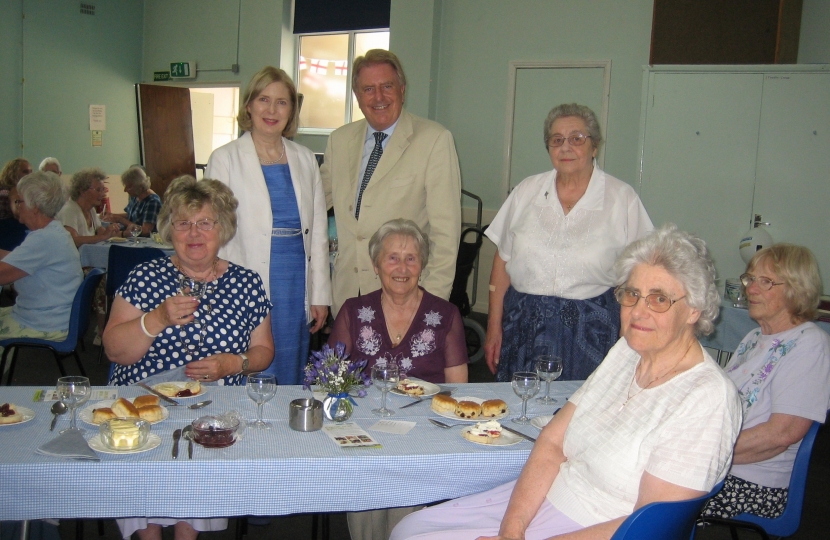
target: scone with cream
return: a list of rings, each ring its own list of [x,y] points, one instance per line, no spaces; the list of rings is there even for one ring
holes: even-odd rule
[[[424,394],[424,387],[417,383],[408,379],[399,382],[397,386],[398,390],[412,396],[420,396]]]
[[[22,422],[23,418],[22,413],[21,415],[17,409],[17,406],[11,403],[5,403],[0,406],[0,424],[12,424]]]
[[[477,423],[469,429],[465,429],[461,432],[465,439],[475,442],[485,444],[492,444],[494,440],[500,437],[502,429],[499,422],[492,420],[490,421]]]

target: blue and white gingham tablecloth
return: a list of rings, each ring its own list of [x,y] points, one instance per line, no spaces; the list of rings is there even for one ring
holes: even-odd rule
[[[0,427],[0,520],[16,520],[50,518],[108,518],[133,516],[203,517],[352,511],[395,506],[410,506],[476,493],[516,479],[532,447],[527,441],[510,446],[480,446],[462,439],[459,426],[448,431],[434,426],[426,420],[435,416],[427,402],[404,409],[397,408],[410,400],[390,393],[388,400],[397,413],[392,418],[418,422],[407,435],[396,435],[369,430],[378,419],[370,410],[379,406],[379,391],[370,387],[368,396],[359,400],[352,419],[382,444],[380,449],[340,449],[321,431],[301,433],[288,428],[288,410],[291,399],[311,396],[299,386],[280,386],[276,397],[264,406],[264,417],[275,424],[271,431],[246,430],[242,440],[225,449],[209,449],[196,445],[192,462],[187,459],[186,445],[181,446],[179,460],[171,459],[172,433],[199,416],[237,410],[248,418],[255,418],[255,404],[248,398],[244,387],[211,387],[205,397],[214,403],[195,412],[184,407],[169,407],[170,417],[151,428],[163,441],[155,450],[129,455],[100,454],[101,462],[79,462],[34,454],[36,449],[68,425],[68,416],[61,417],[55,432],[48,432],[51,403],[32,403],[35,387],[0,387],[0,403],[11,402],[33,409],[37,418],[22,424]],[[505,399],[515,417],[522,405],[508,383],[460,384],[453,395]],[[581,382],[553,382],[551,394],[561,400],[558,405],[542,406],[531,400],[528,405],[529,416],[549,414],[580,386]],[[120,397],[132,397],[144,393],[138,387],[119,387]],[[97,434],[97,427],[80,422],[89,438]],[[531,426],[517,426],[534,437],[539,431]]]

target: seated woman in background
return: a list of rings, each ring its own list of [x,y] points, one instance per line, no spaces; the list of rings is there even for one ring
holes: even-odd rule
[[[29,162],[22,158],[17,158],[7,162],[0,173],[0,219],[9,219],[14,217],[11,202],[11,192],[20,180],[25,176],[32,173],[32,168]]]
[[[157,220],[162,204],[160,197],[151,189],[150,179],[141,165],[133,165],[123,173],[121,178],[124,190],[129,196],[128,204],[125,208],[125,214],[109,214],[102,217],[104,221],[117,223],[125,228],[119,235],[123,237],[130,237],[130,231],[136,228],[141,228],[140,236],[148,237],[153,231],[157,230]]]
[[[733,464],[723,488],[704,508],[703,516],[729,518],[745,512],[769,518],[779,517],[787,505],[790,476],[800,443],[814,421],[824,423],[830,402],[830,337],[814,323],[822,289],[818,263],[808,248],[787,244],[777,244],[755,253],[741,278],[748,302],[749,316],[759,323],[760,327],[750,332],[742,341],[724,371],[738,388],[744,411],[743,427],[735,446]]]
[[[72,177],[70,185],[70,197],[56,217],[70,233],[76,246],[93,243],[106,240],[119,233],[120,229],[117,224],[103,226],[99,217],[94,208],[100,206],[107,193],[107,189],[103,182],[106,178],[106,174],[99,168],[85,168],[75,173]]]
[[[0,340],[12,337],[31,337],[59,341],[65,338],[68,330],[72,303],[83,278],[79,255],[68,232],[54,217],[66,202],[66,192],[60,179],[52,173],[37,172],[24,177],[17,185],[16,196],[12,203],[17,208],[18,218],[31,231],[20,245],[10,252],[0,250],[0,285],[14,283],[18,295],[14,306],[0,308]]]
[[[394,529],[391,539],[421,538],[463,540],[486,537],[534,539],[547,538],[610,538],[628,515],[650,502],[692,499],[707,493],[726,475],[741,422],[740,404],[735,387],[699,343],[696,336],[711,333],[719,308],[714,265],[702,240],[668,225],[627,246],[614,265],[621,282],[614,292],[620,306],[622,336],[605,359],[541,433],[518,480],[482,493],[451,501],[408,516]]]
[[[238,203],[230,189],[219,181],[185,176],[172,181],[165,195],[165,202],[159,214],[160,233],[165,242],[172,243],[176,254],[138,265],[117,292],[104,336],[106,354],[116,365],[110,380],[110,385],[129,385],[161,371],[184,367],[183,378],[229,385],[240,384],[244,375],[264,369],[271,363],[274,353],[269,317],[270,305],[259,276],[254,272],[218,258],[218,251],[236,232],[236,210]],[[186,519],[133,517],[117,520],[125,540],[135,531],[142,540],[161,539],[161,526],[175,524],[175,539],[195,538],[199,531],[221,530],[227,528],[227,519]],[[181,294],[180,280],[184,277],[206,282],[206,291],[200,299]]]
[[[353,358],[368,359],[367,372],[378,362],[396,361],[401,369],[401,379],[410,376],[434,383],[462,383],[468,380],[468,361],[463,323],[457,307],[418,286],[421,273],[429,258],[429,239],[412,220],[396,219],[385,223],[370,239],[369,252],[376,274],[380,280],[381,288],[374,292],[347,300],[338,313],[328,344],[332,347],[342,341]],[[347,513],[350,534],[353,540],[386,539],[399,520],[420,507],[403,507]]]

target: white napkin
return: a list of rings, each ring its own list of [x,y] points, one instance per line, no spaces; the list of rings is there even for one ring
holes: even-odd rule
[[[90,448],[81,431],[66,431],[54,439],[40,446],[36,451],[39,454],[81,460],[100,461],[100,457]]]

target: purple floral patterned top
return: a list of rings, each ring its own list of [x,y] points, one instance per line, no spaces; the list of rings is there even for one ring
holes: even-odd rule
[[[396,360],[406,375],[434,383],[445,383],[444,369],[468,363],[462,318],[456,306],[423,290],[423,298],[410,327],[400,344],[396,347],[392,346],[381,304],[381,290],[347,300],[339,311],[328,344],[333,347],[338,341],[345,343],[352,359],[368,359],[366,370],[371,371],[371,367],[381,359]]]

